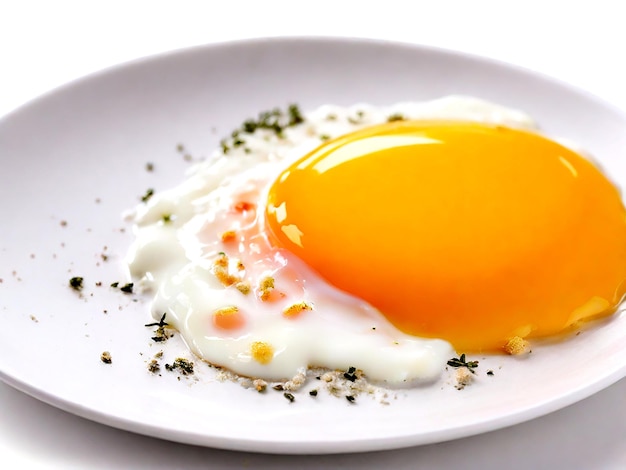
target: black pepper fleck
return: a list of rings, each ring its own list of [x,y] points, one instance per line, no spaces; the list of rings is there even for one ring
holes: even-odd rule
[[[133,292],[133,288],[134,284],[132,283],[128,283],[121,287],[120,286],[120,290],[125,293],[127,293],[129,294]]]
[[[356,369],[355,367],[350,367],[347,372],[344,373],[343,376],[345,379],[351,382],[355,382],[357,378],[356,373],[355,375]]]
[[[76,276],[78,277],[73,277],[69,280],[69,284],[71,288],[77,291],[81,291],[83,288],[83,281],[84,281],[83,277],[80,277]]]

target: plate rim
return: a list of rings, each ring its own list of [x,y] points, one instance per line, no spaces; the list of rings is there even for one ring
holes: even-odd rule
[[[626,375],[626,363],[607,374],[591,386],[576,390],[557,402],[553,400],[525,411],[520,411],[481,423],[468,425],[464,428],[455,428],[455,432],[445,431],[448,437],[442,439],[437,434],[416,443],[414,435],[410,436],[369,439],[378,443],[373,447],[366,438],[355,441],[322,441],[312,443],[292,442],[282,444],[280,449],[267,449],[265,441],[259,441],[215,442],[215,437],[211,437],[212,442],[208,444],[189,438],[200,437],[193,433],[176,432],[175,436],[162,434],[162,428],[155,425],[122,420],[102,413],[96,409],[81,407],[70,401],[53,395],[0,369],[0,379],[16,389],[53,406],[81,417],[129,431],[174,441],[234,450],[243,450],[256,452],[301,454],[306,453],[338,453],[388,449],[427,444],[461,438],[521,423],[563,408],[594,394],[620,380]],[[322,36],[273,36],[271,37],[242,39],[233,41],[223,41],[174,50],[135,59],[108,67],[76,79],[54,88],[0,117],[0,129],[17,116],[27,112],[59,93],[71,92],[72,88],[98,78],[104,79],[130,67],[144,67],[150,63],[164,61],[182,54],[194,54],[210,50],[275,43],[294,42],[304,42],[333,44],[337,42],[353,44],[359,46],[370,43],[393,48],[401,47],[413,51],[445,56],[452,60],[461,59],[506,69],[545,81],[591,100],[626,122],[626,114],[619,108],[590,92],[553,77],[525,67],[484,56],[436,47],[404,42],[365,38],[353,38]]]
[[[518,73],[535,77],[596,101],[606,108],[626,119],[626,110],[615,105],[609,101],[586,89],[573,84],[564,79],[554,76],[533,68],[493,57],[424,43],[382,39],[362,36],[308,35],[262,36],[218,41],[177,48],[170,50],[142,56],[106,66],[75,78],[52,88],[32,98],[5,114],[0,116],[0,127],[14,115],[24,112],[29,108],[50,97],[88,81],[104,77],[109,74],[114,74],[120,69],[145,66],[151,62],[164,60],[184,54],[194,54],[205,50],[238,47],[247,47],[264,44],[287,42],[333,43],[338,42],[357,44],[369,44],[394,48],[403,48],[463,59],[468,59],[473,62],[479,62],[509,69]]]

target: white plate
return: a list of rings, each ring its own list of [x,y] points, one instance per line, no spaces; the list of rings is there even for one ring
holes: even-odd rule
[[[146,362],[161,348],[150,340],[147,299],[123,294],[108,287],[111,282],[126,280],[122,260],[132,236],[120,213],[134,205],[147,188],[166,189],[181,181],[189,164],[175,148],[181,142],[196,159],[208,153],[222,136],[259,111],[297,101],[305,110],[325,103],[352,104],[359,101],[383,104],[406,100],[426,100],[449,94],[469,94],[521,109],[538,119],[547,134],[571,138],[593,152],[617,183],[625,185],[626,118],[606,104],[582,92],[533,73],[484,59],[432,49],[382,42],[324,39],[271,39],[196,48],[133,63],[78,81],[31,103],[0,121],[0,214],[2,221],[0,244],[0,377],[20,390],[77,415],[131,431],[187,443],[232,449],[278,453],[329,453],[387,449],[436,442],[489,431],[540,416],[584,398],[622,378],[626,371],[625,314],[618,315],[567,341],[536,346],[528,358],[472,357],[481,361],[475,383],[461,391],[445,380],[435,386],[390,393],[388,406],[362,395],[355,404],[321,393],[316,399],[299,392],[293,404],[273,389],[264,394],[215,380],[213,370],[200,366],[191,380],[168,371],[154,377],[146,371]],[[174,337],[165,347],[165,363],[187,351]],[[84,276],[86,285],[82,299],[67,286],[71,276]],[[102,364],[99,354],[108,349],[114,363]],[[144,169],[147,162],[155,163],[154,173]]]

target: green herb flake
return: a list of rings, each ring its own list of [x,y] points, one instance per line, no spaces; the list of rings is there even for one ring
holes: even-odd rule
[[[453,358],[447,361],[447,365],[456,368],[462,367],[466,367],[471,373],[475,373],[474,369],[478,367],[479,361],[466,361],[466,354],[462,354],[457,358]]]
[[[119,286],[119,282],[114,282],[110,284],[110,287],[115,288],[117,288]]]
[[[81,291],[83,289],[84,285],[83,280],[84,282],[84,278],[76,276],[77,277],[72,277],[69,281],[69,286],[73,289],[77,291]]]
[[[242,126],[242,130],[247,133],[254,133],[257,128],[257,124],[254,120],[250,119],[244,122]]]
[[[159,322],[150,323],[143,326],[152,327],[156,326],[158,328],[154,332],[155,336],[151,337],[152,340],[156,342],[163,342],[167,340],[174,335],[166,333],[166,328],[170,325],[165,321],[166,313],[164,313],[159,321]]]
[[[154,164],[150,162],[148,162],[145,167],[147,172],[153,172],[154,170]]]
[[[363,118],[365,115],[364,111],[360,110],[356,112],[356,118],[354,117],[348,117],[347,119],[349,123],[354,124],[359,124],[361,123]]]
[[[165,322],[166,314],[165,312],[162,316],[158,323],[151,323],[143,325],[146,327],[151,327],[156,326],[160,327],[169,326],[169,324]]]
[[[346,397],[347,401],[351,403],[355,403],[356,398],[352,395],[347,395]]]
[[[172,214],[163,214],[161,219],[164,224],[168,224],[172,222]]]
[[[289,126],[294,126],[296,125],[304,122],[304,119],[300,111],[299,107],[295,104],[292,104],[288,106],[289,121]]]
[[[491,370],[489,370],[485,373],[490,376],[494,376],[494,374],[493,370],[489,369]]]
[[[326,134],[321,134],[319,137],[321,141],[326,141],[331,139],[330,135]]]
[[[119,288],[121,291],[128,294],[131,294],[133,291],[134,284],[132,283],[128,283]]]
[[[258,119],[248,119],[244,121],[240,128],[231,133],[233,140],[232,146],[237,147],[242,145],[246,142],[240,138],[240,132],[251,134],[259,129],[263,129],[271,131],[279,138],[284,138],[284,129],[302,124],[305,120],[297,104],[289,104],[286,111],[277,108],[259,113]]]
[[[148,189],[147,189],[145,194],[141,197],[141,201],[145,203],[154,195],[154,189],[150,188]]]
[[[290,402],[292,403],[296,400],[295,399],[294,395],[288,392],[286,392],[282,395]]]
[[[310,390],[309,393],[310,396],[314,397],[318,395],[318,390],[316,389],[312,389],[314,390]]]
[[[194,371],[194,366],[193,362],[183,358],[176,358],[172,364],[165,364],[165,370],[172,372],[177,370],[183,375],[193,375]]]
[[[388,115],[387,122],[402,121],[407,119],[405,116],[399,113],[394,113],[389,116]]]

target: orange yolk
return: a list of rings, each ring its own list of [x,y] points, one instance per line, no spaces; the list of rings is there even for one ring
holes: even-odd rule
[[[618,191],[595,166],[577,153],[532,132],[472,123],[402,121],[371,127],[328,142],[287,168],[271,186],[265,215],[271,244],[291,251],[336,287],[369,302],[400,330],[412,335],[447,339],[459,351],[499,350],[509,338],[555,335],[581,320],[613,313],[626,293],[626,213]]]

